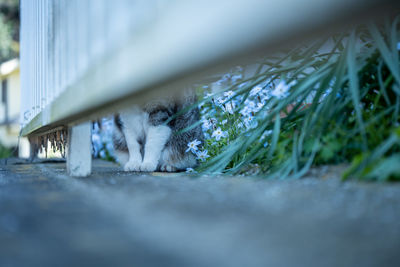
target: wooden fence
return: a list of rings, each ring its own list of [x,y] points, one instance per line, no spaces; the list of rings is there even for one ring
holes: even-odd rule
[[[181,89],[184,84],[191,83],[223,66],[250,56],[271,51],[282,44],[296,42],[301,38],[336,29],[372,15],[381,17],[387,11],[399,6],[398,1],[382,0],[240,0],[196,1],[158,0],[21,0],[21,114],[22,134],[30,136],[39,135],[61,127],[73,127],[80,124],[133,103],[141,103],[157,95]],[[81,139],[90,138],[90,126],[75,131]],[[90,158],[90,148],[81,153]],[[90,174],[90,168],[76,175]],[[91,146],[89,141],[77,146]],[[73,152],[72,139],[69,154]]]

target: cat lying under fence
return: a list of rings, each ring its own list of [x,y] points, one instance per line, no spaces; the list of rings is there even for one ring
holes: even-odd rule
[[[196,97],[194,92],[190,90],[186,90],[179,96],[171,97],[167,97],[147,103],[143,108],[136,106],[122,112],[115,116],[114,121],[116,126],[114,131],[113,138],[115,153],[118,160],[123,166],[125,171],[140,171],[144,172],[163,171],[170,172],[186,170],[188,168],[196,167],[197,163],[196,158],[192,153],[186,153],[187,143],[195,139],[202,140],[203,136],[200,125],[184,132],[181,131],[199,121],[199,110],[196,108],[186,111],[185,109],[193,105],[196,101]]]

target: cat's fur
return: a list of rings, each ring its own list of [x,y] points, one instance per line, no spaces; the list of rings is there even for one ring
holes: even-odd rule
[[[178,133],[182,130],[196,123],[199,119],[199,110],[196,108],[189,110],[179,115],[166,124],[166,121],[179,112],[192,105],[196,102],[196,97],[193,91],[187,89],[178,97],[167,97],[149,102],[142,108],[135,106],[116,115],[114,120],[117,127],[113,136],[114,146],[118,160],[124,167],[124,171],[141,171],[145,172],[160,171],[180,171],[195,167],[197,163],[195,155],[191,153],[186,152],[187,144],[195,139],[202,140],[203,136],[200,125],[186,132]]]

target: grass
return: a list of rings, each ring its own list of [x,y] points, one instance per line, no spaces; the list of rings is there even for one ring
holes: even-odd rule
[[[198,89],[200,96],[199,105],[201,112],[205,140],[195,153],[204,152],[211,157],[204,159],[197,171],[208,173],[223,173],[236,174],[245,173],[249,168],[256,168],[258,173],[270,178],[299,178],[307,172],[311,166],[349,162],[350,166],[343,176],[344,179],[353,178],[368,180],[400,180],[400,133],[399,114],[400,108],[399,17],[380,25],[372,24],[355,28],[350,32],[340,34],[306,45],[302,45],[284,53],[261,60],[256,64],[256,68],[250,76],[248,69],[253,67],[235,68],[215,83],[200,85]],[[215,94],[211,88],[220,87]]]
[[[12,151],[9,149],[5,147],[1,144],[0,145],[0,159],[7,158],[11,156],[12,156]]]

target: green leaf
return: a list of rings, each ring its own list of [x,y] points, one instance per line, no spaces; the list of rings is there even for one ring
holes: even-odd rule
[[[395,154],[381,160],[365,177],[365,178],[369,179],[385,181],[386,180],[393,179],[400,180],[400,152]]]
[[[347,60],[349,75],[350,85],[350,89],[353,102],[354,108],[356,112],[358,124],[362,135],[363,143],[363,148],[365,152],[367,149],[367,140],[365,128],[362,116],[360,97],[359,82],[357,72],[356,62],[355,49],[355,35],[353,31],[349,39],[347,50]]]

